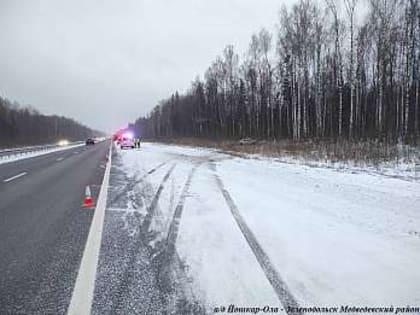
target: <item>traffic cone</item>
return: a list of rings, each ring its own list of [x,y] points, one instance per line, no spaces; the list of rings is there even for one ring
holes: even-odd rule
[[[89,186],[86,186],[85,192],[85,196],[84,201],[82,207],[85,208],[93,208],[94,206],[94,202],[91,196],[91,191]]]

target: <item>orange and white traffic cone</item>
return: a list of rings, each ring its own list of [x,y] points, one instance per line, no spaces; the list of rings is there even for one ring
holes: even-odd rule
[[[85,208],[93,208],[94,206],[94,202],[92,197],[91,196],[91,191],[89,186],[86,186],[85,192],[85,196],[84,201],[82,207]]]

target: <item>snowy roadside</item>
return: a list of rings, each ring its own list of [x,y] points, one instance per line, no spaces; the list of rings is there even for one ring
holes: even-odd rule
[[[293,164],[317,168],[327,168],[342,172],[355,173],[368,173],[373,175],[386,176],[413,181],[420,181],[420,149],[411,148],[412,155],[409,160],[405,158],[394,159],[390,161],[380,161],[376,163],[370,162],[365,162],[349,160],[345,161],[335,161],[324,158],[316,158],[318,159],[304,157],[294,154],[290,154],[286,151],[277,154],[251,153],[242,152],[239,150],[234,150],[206,147],[195,147],[188,144],[164,144],[168,146],[172,146],[195,149],[199,148],[213,152],[217,152],[247,159],[259,160],[263,161]],[[405,146],[399,146],[398,149],[401,152],[405,150]],[[159,143],[154,144],[159,145]]]
[[[318,168],[325,168],[332,169],[337,171],[355,173],[360,173],[398,178],[413,181],[420,181],[420,153],[416,160],[408,162],[403,159],[387,162],[381,162],[375,165],[368,163],[364,163],[349,161],[345,162],[324,160],[325,161],[310,160],[302,158],[292,157],[287,155],[279,157],[272,158],[254,154],[245,155],[246,158],[265,160],[263,159],[271,160],[275,162],[286,163]]]
[[[55,152],[62,151],[78,147],[84,146],[86,144],[82,143],[77,143],[79,144],[72,144],[64,146],[60,146],[51,148],[46,148],[42,149],[41,147],[37,147],[33,151],[31,150],[27,152],[13,154],[13,153],[9,154],[6,156],[1,156],[0,154],[0,164],[2,164],[16,161],[28,158],[36,157],[39,156]]]
[[[420,183],[366,172],[338,172],[334,169],[279,162],[266,158],[240,158],[209,149],[151,143],[144,143],[139,150],[115,150],[116,162],[111,171],[111,198],[108,202],[96,295],[97,314],[105,313],[117,291],[119,305],[129,305],[131,312],[156,311],[182,312],[186,314],[194,307],[210,313],[233,304],[239,307],[278,307],[278,313],[284,313],[287,306],[295,305],[306,306],[420,306],[420,300],[420,223]],[[146,302],[154,307],[144,310]],[[126,284],[123,279],[136,279]]]

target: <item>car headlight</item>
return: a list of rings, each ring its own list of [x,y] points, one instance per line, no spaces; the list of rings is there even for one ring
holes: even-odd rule
[[[58,143],[59,146],[67,146],[69,143],[69,141],[67,140],[60,140]]]

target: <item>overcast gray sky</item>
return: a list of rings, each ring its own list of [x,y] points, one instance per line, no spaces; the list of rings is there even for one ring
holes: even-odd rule
[[[225,44],[232,44],[241,55],[247,48],[251,35],[262,27],[273,30],[282,4],[295,1],[277,0],[128,0],[121,1],[93,0],[70,0],[66,1],[50,0],[0,0],[0,94],[18,102],[32,105],[44,113],[66,115],[94,128],[110,132],[146,113],[161,99],[168,96],[175,90],[186,90],[196,75],[202,75],[216,55],[220,54]]]

